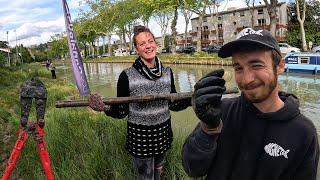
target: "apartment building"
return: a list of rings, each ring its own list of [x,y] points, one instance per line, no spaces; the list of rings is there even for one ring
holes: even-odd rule
[[[249,7],[237,9],[229,9],[226,11],[206,15],[203,17],[202,28],[199,27],[199,17],[191,19],[192,30],[188,39],[192,45],[196,45],[198,39],[197,36],[197,32],[201,29],[202,33],[201,40],[202,48],[212,44],[222,45],[235,39],[238,32],[247,27],[252,27],[252,25],[254,29],[270,29],[270,19],[265,5],[254,6],[254,9],[249,9]],[[280,3],[277,5],[276,14],[277,12],[276,19],[277,22],[276,27],[276,38],[279,42],[285,40],[285,33],[287,30],[288,19],[287,14],[287,3]],[[184,41],[184,38],[177,38],[177,45],[183,45]],[[251,14],[251,10],[253,10],[253,17]]]

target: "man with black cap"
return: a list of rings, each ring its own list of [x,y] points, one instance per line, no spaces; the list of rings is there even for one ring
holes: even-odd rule
[[[316,179],[319,151],[316,129],[310,120],[299,112],[299,101],[296,96],[279,91],[279,86],[277,80],[278,75],[284,72],[285,63],[281,56],[278,43],[267,30],[254,30],[247,27],[238,34],[237,39],[224,45],[218,52],[218,56],[223,58],[231,56],[235,73],[235,80],[241,92],[240,97],[220,99],[225,90],[222,70],[213,71],[198,81],[195,86],[195,90],[192,102],[195,113],[200,120],[199,124],[186,140],[182,152],[184,168],[188,175],[194,177],[206,176],[206,179],[223,180],[281,180],[298,179],[311,180]]]

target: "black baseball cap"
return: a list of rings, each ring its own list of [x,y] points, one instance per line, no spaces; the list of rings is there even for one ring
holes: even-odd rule
[[[261,45],[274,50],[281,55],[280,49],[278,43],[275,38],[271,35],[269,31],[265,30],[255,30],[251,28],[245,28],[238,33],[236,40],[230,42],[222,46],[218,53],[218,57],[224,58],[232,56],[233,50],[234,49],[240,46],[253,45],[259,45],[261,48]]]

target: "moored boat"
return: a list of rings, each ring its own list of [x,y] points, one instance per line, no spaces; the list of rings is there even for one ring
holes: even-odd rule
[[[298,52],[300,53],[288,53],[285,57],[285,71],[288,72],[295,72],[310,73],[315,74],[320,73],[320,53],[304,53]]]

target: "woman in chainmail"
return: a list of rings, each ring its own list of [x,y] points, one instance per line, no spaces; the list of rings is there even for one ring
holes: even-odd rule
[[[173,102],[166,100],[161,100],[149,102],[124,104],[120,105],[105,105],[99,95],[95,94],[90,96],[89,101],[89,105],[93,110],[100,111],[104,111],[106,115],[120,119],[128,116],[127,126],[126,149],[133,158],[134,164],[138,175],[138,179],[143,180],[147,180],[160,179],[160,175],[162,171],[162,167],[166,153],[171,147],[173,135],[172,134],[170,110],[179,111],[184,109],[191,105],[190,100],[181,100]],[[120,75],[117,84],[117,97],[139,96],[168,93],[176,93],[173,75],[171,68],[163,66],[156,54],[157,50],[157,45],[154,36],[150,30],[143,26],[135,26],[134,31],[133,42],[139,56],[130,68],[124,70]]]

